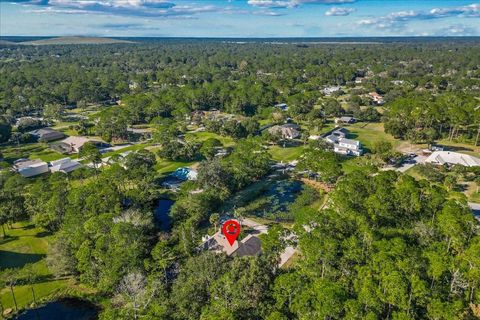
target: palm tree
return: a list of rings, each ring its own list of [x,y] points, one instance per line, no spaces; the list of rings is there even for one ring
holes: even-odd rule
[[[219,221],[220,221],[220,215],[217,213],[212,213],[214,214],[210,215],[209,222],[213,225],[214,225],[215,230],[217,230]]]
[[[16,299],[13,288],[15,285],[17,281],[17,274],[18,274],[17,270],[13,269],[6,269],[3,274],[4,280],[6,284],[10,289],[15,307],[15,311],[18,312],[18,308]]]
[[[30,286],[31,291],[34,304],[35,307],[36,305],[36,297],[33,284],[34,284],[37,278],[37,275],[34,269],[34,268],[33,264],[26,264],[23,269],[23,272],[25,276],[27,282]]]

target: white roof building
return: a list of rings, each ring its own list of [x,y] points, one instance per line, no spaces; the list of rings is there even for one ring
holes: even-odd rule
[[[323,94],[328,96],[332,94],[341,90],[341,87],[339,86],[329,86],[331,87],[327,87],[322,90]]]
[[[77,161],[73,160],[70,158],[64,158],[59,160],[51,161],[50,164],[50,170],[52,173],[57,172],[68,173],[73,171],[82,167],[82,164]]]
[[[441,165],[447,164],[448,165],[462,165],[467,167],[480,166],[480,158],[475,157],[470,155],[460,153],[447,151],[434,151],[424,162]]]
[[[340,138],[337,143],[334,144],[334,152],[341,154],[358,156],[362,155],[363,151],[362,145],[361,145],[360,141],[343,138]]]
[[[20,159],[14,162],[14,170],[24,177],[31,177],[39,175],[45,173],[49,171],[47,163],[43,161],[39,160]]]

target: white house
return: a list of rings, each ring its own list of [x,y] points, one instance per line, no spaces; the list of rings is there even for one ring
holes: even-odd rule
[[[340,128],[333,131],[329,135],[324,138],[327,143],[333,144],[334,148],[334,152],[345,155],[352,155],[359,156],[363,154],[363,148],[360,141],[345,138],[348,134],[348,129]]]
[[[336,124],[340,124],[342,123],[347,124],[351,124],[356,122],[357,121],[356,118],[348,116],[341,116],[343,117],[335,118],[335,120],[334,120]]]
[[[424,162],[429,163],[440,165],[445,165],[443,164],[452,165],[462,165],[467,167],[480,166],[480,158],[475,157],[470,155],[460,153],[447,151],[434,151]]]
[[[322,90],[322,93],[327,96],[331,96],[330,95],[341,90],[341,87],[339,86],[329,86],[331,87],[327,87]]]
[[[287,104],[285,103],[278,103],[280,104],[276,104],[275,107],[281,109],[283,111],[287,111],[289,109]]]
[[[14,162],[14,170],[24,177],[31,177],[46,173],[49,171],[48,165],[46,162],[39,160],[19,159]]]
[[[362,145],[361,145],[360,141],[350,139],[342,138],[338,140],[338,143],[334,144],[334,152],[341,154],[348,155],[353,155],[358,156],[362,155],[363,151]]]
[[[57,172],[68,173],[73,171],[82,167],[82,164],[77,161],[73,160],[70,158],[64,158],[59,160],[51,161],[50,164],[50,170],[52,173]]]

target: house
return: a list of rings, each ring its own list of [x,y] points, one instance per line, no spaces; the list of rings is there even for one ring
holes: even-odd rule
[[[383,105],[385,101],[384,100],[383,96],[379,94],[376,92],[371,92],[370,94],[369,92],[369,97],[373,100],[374,104],[379,105]]]
[[[200,110],[196,110],[192,112],[191,112],[190,116],[190,120],[191,124],[200,124],[203,118],[205,118],[206,114],[204,111]]]
[[[349,139],[346,138],[349,132],[349,131],[343,128],[339,128],[334,130],[328,135],[324,138],[327,143],[333,144],[334,148],[334,152],[345,155],[350,155],[359,156],[363,154],[363,148],[360,141]]]
[[[46,173],[49,171],[48,165],[46,162],[39,160],[19,159],[14,162],[14,164],[13,169],[17,172],[24,177],[31,177]]]
[[[225,236],[219,231],[212,236],[206,238],[204,242],[200,245],[198,249],[203,250],[208,250],[213,251],[219,253],[223,252],[230,256],[242,257],[245,256],[255,256],[261,254],[261,240],[257,237],[253,235],[248,235],[240,241],[236,240],[231,246]]]
[[[348,116],[341,116],[343,117],[335,118],[335,123],[338,124],[352,124],[356,122],[357,121],[356,118]]]
[[[334,152],[345,155],[351,155],[358,156],[362,155],[363,151],[362,145],[361,145],[360,141],[350,139],[342,138],[337,141],[339,142],[334,144]]]
[[[399,85],[403,85],[404,83],[404,81],[402,80],[392,80],[391,83],[398,86]]]
[[[43,128],[31,131],[32,132],[28,132],[38,140],[44,141],[47,142],[61,139],[65,137],[66,136],[62,133],[51,128],[47,127],[48,128]]]
[[[341,87],[339,86],[331,86],[323,89],[322,92],[324,95],[329,96],[336,92],[340,91],[341,89]]]
[[[354,82],[357,84],[361,84],[363,83],[365,78],[361,77],[356,77]]]
[[[57,172],[68,173],[80,168],[84,166],[83,165],[77,161],[73,160],[70,158],[64,158],[59,160],[51,161],[50,164],[50,170],[52,173]]]
[[[301,134],[300,132],[300,128],[301,127],[296,124],[290,123],[282,125],[277,125],[273,126],[268,129],[268,132],[273,135],[279,135],[284,139],[290,139],[288,140],[299,138]]]
[[[93,143],[98,146],[107,146],[109,145],[100,140],[96,139],[92,139],[87,137],[81,136],[71,136],[61,141],[60,145],[62,149],[66,151],[66,153],[78,153],[83,146],[87,143]]]
[[[280,104],[276,104],[275,107],[281,109],[283,111],[288,111],[289,108],[287,104],[285,103],[278,103]]]
[[[339,139],[346,138],[346,137],[349,133],[349,131],[347,129],[343,128],[338,128],[330,132],[325,138],[325,140],[329,143],[333,144],[337,143]]]
[[[447,151],[434,151],[425,161],[425,163],[430,163],[440,165],[462,165],[468,167],[480,166],[480,158],[475,157],[470,155],[460,153]]]

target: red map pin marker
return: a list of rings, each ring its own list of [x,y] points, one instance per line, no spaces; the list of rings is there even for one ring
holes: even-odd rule
[[[238,237],[240,233],[240,224],[235,220],[228,220],[223,224],[222,229],[222,233],[224,234],[228,241],[232,247],[235,241]]]

